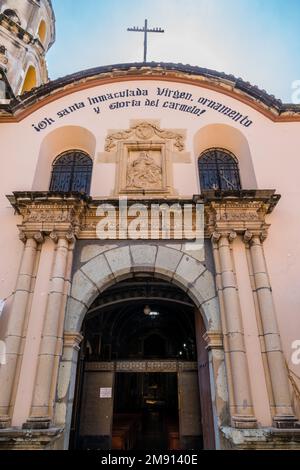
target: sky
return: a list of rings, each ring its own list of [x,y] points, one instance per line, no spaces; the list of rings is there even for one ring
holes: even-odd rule
[[[165,29],[165,34],[149,34],[148,61],[183,63],[212,69],[234,75],[256,85],[286,102],[292,102],[293,87],[300,86],[300,0],[83,0],[52,0],[56,18],[56,42],[49,51],[47,58],[50,78],[54,79],[72,73],[93,67],[120,63],[141,62],[143,57],[143,33],[127,33],[127,27],[142,26],[146,17],[150,27],[161,27]]]

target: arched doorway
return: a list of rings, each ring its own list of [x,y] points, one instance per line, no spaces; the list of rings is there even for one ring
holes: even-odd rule
[[[70,448],[93,449],[116,449],[129,450],[133,449],[154,450],[199,449],[214,447],[214,435],[208,359],[203,338],[205,328],[201,315],[188,295],[180,287],[146,273],[116,283],[98,296],[89,309],[83,321],[82,330],[84,338],[78,363],[70,441]]]

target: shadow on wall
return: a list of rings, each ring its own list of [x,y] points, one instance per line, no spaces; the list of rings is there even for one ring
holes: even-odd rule
[[[238,161],[239,165],[240,174],[242,189],[257,189],[257,184],[249,145],[247,139],[241,131],[228,125],[218,124],[211,124],[199,130],[194,137],[194,150],[196,157],[196,170],[198,174],[198,157],[206,150],[214,148],[222,148],[229,151],[234,154]]]
[[[69,150],[81,150],[85,152],[93,159],[94,159],[96,147],[96,137],[88,130],[79,126],[64,126],[49,133],[44,139],[41,146],[33,182],[32,191],[47,191],[49,188],[51,177],[52,165],[56,157],[62,153]]]

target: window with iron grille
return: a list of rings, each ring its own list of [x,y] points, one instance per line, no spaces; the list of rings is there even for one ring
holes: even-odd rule
[[[198,161],[201,189],[206,190],[212,189],[219,190],[240,190],[241,186],[238,163],[234,155],[223,149],[209,149],[201,155]]]
[[[93,163],[91,158],[83,152],[74,150],[66,152],[59,156],[55,161],[53,165],[50,187],[50,191],[69,192],[77,192],[89,194],[91,181]]]

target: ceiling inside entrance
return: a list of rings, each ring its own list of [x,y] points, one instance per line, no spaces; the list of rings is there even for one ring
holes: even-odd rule
[[[171,358],[176,359],[195,360],[194,306],[189,298],[182,290],[167,282],[150,277],[138,277],[118,283],[99,296],[90,308],[83,325],[83,333],[86,340],[86,346],[85,350],[88,360],[97,361],[105,360],[154,358],[159,359]],[[150,314],[155,311],[155,315]]]

